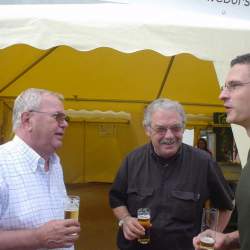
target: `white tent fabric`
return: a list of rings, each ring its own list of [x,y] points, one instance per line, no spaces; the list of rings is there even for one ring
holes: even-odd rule
[[[46,49],[60,45],[67,45],[79,50],[87,51],[99,47],[110,47],[125,52],[132,52],[145,49],[151,49],[165,55],[174,55],[180,53],[190,53],[200,58],[213,61],[221,84],[229,67],[229,61],[237,55],[250,52],[250,21],[223,15],[218,16],[208,13],[184,11],[166,4],[112,3],[91,4],[15,5],[0,5],[0,48],[5,48],[14,44],[23,43],[41,49]],[[250,143],[243,129],[235,126],[233,130],[242,163],[245,164]]]

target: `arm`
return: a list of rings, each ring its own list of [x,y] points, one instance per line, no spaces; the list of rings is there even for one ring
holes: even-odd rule
[[[226,227],[227,226],[229,221],[231,217],[232,211],[230,210],[219,210],[218,226],[217,231],[219,232],[223,232]]]
[[[47,249],[68,247],[72,246],[79,236],[80,228],[79,222],[75,220],[52,220],[47,223],[36,229],[11,230],[7,231],[0,230],[0,250],[12,250],[10,249],[19,250],[27,250],[43,248],[47,248]]]
[[[131,217],[131,216],[126,206],[120,206],[113,209],[114,214],[119,221],[122,220],[123,220],[127,217]]]
[[[114,214],[118,219],[120,222],[122,219],[122,228],[124,236],[127,240],[133,240],[139,238],[140,236],[145,234],[145,230],[140,224],[137,219],[137,218],[131,216],[126,206],[120,206],[113,209]]]

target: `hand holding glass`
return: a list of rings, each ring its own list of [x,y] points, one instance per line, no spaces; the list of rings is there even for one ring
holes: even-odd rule
[[[216,238],[216,232],[218,224],[218,210],[214,208],[203,208],[202,221],[201,225],[200,242],[200,249],[209,250],[214,250],[214,246]]]
[[[66,197],[64,205],[64,218],[67,219],[74,219],[78,220],[79,212],[80,198],[81,197],[77,196],[70,195]]]
[[[139,223],[144,227],[145,231],[145,235],[141,236],[138,238],[138,242],[142,244],[148,244],[150,241],[150,229],[151,225],[150,220],[150,209],[148,208],[139,208],[137,212],[137,218]]]

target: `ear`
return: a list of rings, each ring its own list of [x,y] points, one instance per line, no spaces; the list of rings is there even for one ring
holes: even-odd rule
[[[21,123],[23,127],[28,129],[29,132],[30,130],[31,132],[32,128],[30,120],[31,115],[30,112],[23,112],[21,115]]]
[[[149,137],[151,136],[151,132],[149,127],[144,127],[146,135]]]

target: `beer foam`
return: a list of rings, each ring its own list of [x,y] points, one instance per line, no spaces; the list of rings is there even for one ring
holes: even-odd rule
[[[205,236],[201,238],[201,240],[203,243],[210,244],[214,244],[215,242],[215,241],[212,237],[206,236]]]
[[[138,214],[138,219],[142,219],[145,220],[150,219],[150,215],[148,214],[140,214],[139,216]]]

